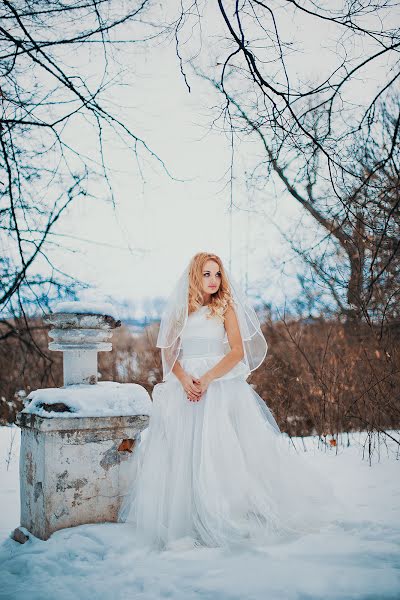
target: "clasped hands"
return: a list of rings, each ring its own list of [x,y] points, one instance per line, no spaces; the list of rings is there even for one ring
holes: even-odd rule
[[[183,377],[181,382],[184,389],[186,393],[188,399],[195,402],[199,401],[206,391],[208,387],[212,380],[212,377],[207,373],[201,377],[197,378],[189,374],[185,373],[184,377]]]

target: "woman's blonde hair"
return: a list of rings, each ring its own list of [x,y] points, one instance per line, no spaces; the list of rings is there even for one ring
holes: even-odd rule
[[[188,310],[189,314],[199,309],[203,304],[202,282],[204,265],[208,260],[212,260],[218,264],[221,275],[221,280],[219,288],[215,293],[211,295],[210,303],[208,304],[210,311],[210,316],[217,316],[224,320],[224,315],[228,307],[233,304],[233,301],[228,281],[223,265],[222,260],[216,255],[211,253],[201,252],[193,256],[190,262],[189,275],[189,287]]]

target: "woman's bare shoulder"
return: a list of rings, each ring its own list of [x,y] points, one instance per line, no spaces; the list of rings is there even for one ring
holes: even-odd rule
[[[231,304],[229,304],[225,310],[224,315],[224,322],[225,330],[228,326],[229,327],[238,323],[237,318],[235,307]]]

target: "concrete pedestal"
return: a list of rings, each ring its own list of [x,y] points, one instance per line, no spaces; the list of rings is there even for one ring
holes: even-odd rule
[[[112,331],[122,323],[107,315],[70,313],[61,312],[49,314],[44,317],[44,321],[54,327],[48,332],[53,341],[48,344],[50,350],[63,352],[64,385],[79,384],[97,384],[97,352],[102,351],[112,351]]]
[[[94,417],[61,417],[43,418],[35,414],[19,413],[16,421],[22,430],[20,462],[21,525],[38,538],[45,540],[54,532],[62,528],[88,523],[109,522],[116,521],[121,503],[129,488],[129,458],[134,450],[134,440],[148,424],[149,415]]]
[[[48,314],[43,320],[53,326],[48,335],[54,340],[48,345],[50,350],[63,352],[64,388],[32,391],[28,398],[32,403],[17,415],[17,423],[21,428],[20,481],[21,511],[21,526],[44,541],[56,530],[83,524],[116,521],[121,504],[130,484],[128,463],[140,432],[148,426],[151,403],[150,397],[144,388],[135,384],[120,384],[112,382],[97,383],[97,352],[112,350],[112,331],[122,323],[104,312],[104,307],[91,305],[90,310],[79,302],[63,302],[59,312]],[[28,537],[18,527],[13,534],[14,539],[23,543]]]

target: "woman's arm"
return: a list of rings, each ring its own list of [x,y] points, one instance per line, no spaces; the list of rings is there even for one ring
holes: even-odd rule
[[[238,322],[235,311],[230,305],[225,313],[225,327],[229,343],[231,349],[229,353],[224,356],[217,364],[200,378],[200,382],[202,389],[203,394],[211,381],[224,375],[230,371],[244,356],[244,352],[243,345]]]
[[[188,399],[196,401],[200,399],[201,394],[198,379],[193,377],[186,372],[181,365],[177,359],[174,365],[172,371],[179,380],[187,395]]]
[[[185,373],[184,369],[183,369],[178,360],[176,360],[174,365],[172,369],[172,371],[179,380],[181,380]]]

